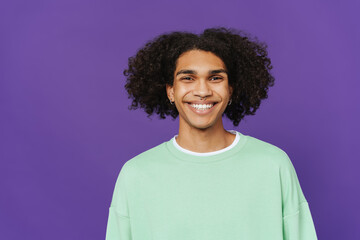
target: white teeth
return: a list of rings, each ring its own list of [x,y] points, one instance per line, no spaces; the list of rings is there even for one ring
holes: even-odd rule
[[[214,105],[212,104],[191,104],[191,106],[197,109],[208,109],[212,107]]]

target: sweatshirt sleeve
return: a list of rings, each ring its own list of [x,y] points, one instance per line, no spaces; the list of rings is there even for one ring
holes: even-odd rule
[[[111,203],[109,210],[108,220],[106,232],[106,240],[132,240],[131,233],[130,218],[128,209],[128,205],[126,192],[125,171],[125,163],[120,172],[116,182]]]
[[[284,240],[317,240],[315,228],[308,203],[304,195],[302,190],[294,167],[290,159],[286,153],[284,153],[285,159],[284,164],[280,167],[280,172],[282,188],[282,198],[283,220],[283,230]]]

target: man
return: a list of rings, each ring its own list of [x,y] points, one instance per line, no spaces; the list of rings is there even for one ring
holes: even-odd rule
[[[155,111],[162,118],[169,114],[174,118],[179,117],[179,133],[171,139],[128,160],[122,168],[116,183],[110,209],[106,236],[106,240],[227,240],[244,239],[249,240],[274,239],[315,240],[317,237],[308,203],[303,193],[294,168],[287,154],[278,147],[234,130],[224,130],[222,119],[224,113],[237,126],[244,115],[253,115],[258,108],[261,100],[267,98],[268,87],[274,85],[274,79],[270,73],[271,62],[267,55],[266,46],[250,39],[234,29],[214,28],[207,29],[200,35],[184,32],[175,32],[164,34],[149,42],[133,57],[129,58],[129,67],[124,73],[127,77],[126,90],[133,99],[132,107],[137,108],[139,104],[150,115]]]

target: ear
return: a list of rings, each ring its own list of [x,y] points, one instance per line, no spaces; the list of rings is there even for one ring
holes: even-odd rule
[[[231,99],[233,91],[233,87],[231,86],[229,86],[230,95],[229,98]]]
[[[171,99],[169,100],[174,101],[174,91],[173,86],[172,86],[168,84],[166,84],[166,88],[168,99]]]

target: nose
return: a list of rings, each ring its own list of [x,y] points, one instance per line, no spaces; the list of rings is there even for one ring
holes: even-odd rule
[[[202,97],[206,97],[212,95],[212,91],[210,86],[207,80],[205,79],[200,79],[195,83],[193,93],[196,96]]]

